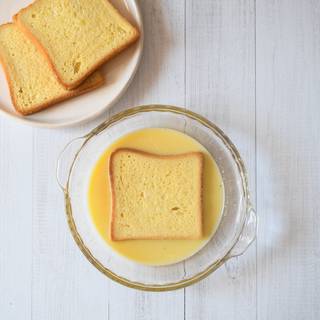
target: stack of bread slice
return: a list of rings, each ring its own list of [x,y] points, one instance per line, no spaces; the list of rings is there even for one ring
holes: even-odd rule
[[[101,86],[104,82],[104,78],[98,69],[101,65],[136,41],[139,36],[138,30],[133,26],[106,0],[36,0],[33,4],[23,9],[13,17],[13,23],[8,23],[0,26],[0,60],[3,66],[8,83],[13,104],[17,112],[23,115],[33,114],[56,103],[81,94]]]

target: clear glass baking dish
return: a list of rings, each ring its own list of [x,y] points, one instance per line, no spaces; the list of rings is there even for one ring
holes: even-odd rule
[[[58,160],[57,167],[57,180],[64,194],[67,219],[71,232],[79,248],[90,262],[99,270],[114,281],[133,288],[151,291],[161,291],[172,290],[188,286],[206,277],[223,264],[229,259],[243,254],[256,237],[256,215],[250,201],[247,176],[244,164],[236,148],[224,132],[215,125],[203,117],[193,112],[178,107],[161,105],[149,105],[129,109],[114,116],[101,124],[87,134],[71,141],[63,150]],[[204,248],[186,260],[172,265],[155,267],[140,265],[123,258],[112,251],[99,235],[90,219],[87,201],[88,182],[92,168],[105,149],[112,143],[123,135],[140,129],[154,127],[171,128],[185,133],[197,140],[212,154],[218,166],[222,176],[225,192],[225,201],[221,221],[216,232]]]

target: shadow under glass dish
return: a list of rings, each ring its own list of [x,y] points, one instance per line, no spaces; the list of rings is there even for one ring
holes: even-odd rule
[[[85,136],[71,141],[63,151],[58,162],[57,174],[59,183],[63,190],[65,195],[67,218],[72,233],[79,247],[91,263],[98,269],[112,279],[127,286],[143,290],[162,291],[176,289],[187,286],[200,280],[215,270],[229,258],[242,254],[254,239],[256,231],[256,222],[255,213],[250,203],[245,168],[238,152],[227,136],[217,127],[201,116],[181,108],[158,105],[153,105],[134,108],[118,114],[100,125]],[[92,222],[88,211],[87,196],[88,185],[92,169],[101,155],[109,145],[124,135],[142,129],[157,127],[173,129],[185,133],[198,141],[211,153],[219,168],[224,185],[225,197],[224,209],[218,229],[206,246],[196,254],[184,261],[171,265],[157,267],[140,265],[120,257],[101,239]]]

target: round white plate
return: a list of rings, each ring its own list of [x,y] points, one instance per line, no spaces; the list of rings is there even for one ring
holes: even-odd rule
[[[15,112],[13,107],[4,73],[2,68],[0,68],[0,113],[11,118],[30,125],[43,127],[54,128],[75,125],[93,118],[97,116],[113,104],[125,91],[132,79],[136,71],[141,57],[143,46],[143,26],[141,14],[137,4],[135,0],[111,0],[110,2],[130,21],[140,29],[141,36],[138,42],[107,63],[102,69],[106,80],[105,84],[99,88],[83,95],[64,102],[30,116],[24,117]],[[33,1],[27,0],[0,0],[0,24],[6,23],[11,21],[13,15],[21,9]]]

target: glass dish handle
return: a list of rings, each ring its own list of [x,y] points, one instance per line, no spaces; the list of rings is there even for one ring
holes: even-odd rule
[[[56,171],[56,179],[58,184],[64,193],[66,191],[67,183],[71,166],[72,166],[74,158],[79,149],[79,145],[84,143],[83,142],[84,138],[85,140],[85,136],[83,137],[79,137],[72,140],[65,146],[59,155],[57,160]]]
[[[237,242],[233,248],[232,248],[227,257],[227,259],[237,257],[243,254],[248,248],[255,239],[256,238],[257,224],[256,210],[250,205],[248,211],[247,210],[246,220],[244,224],[243,229],[239,237]]]

